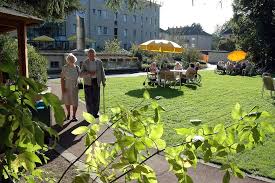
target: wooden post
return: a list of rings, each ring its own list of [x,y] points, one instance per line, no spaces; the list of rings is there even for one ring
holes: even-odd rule
[[[18,56],[20,72],[20,75],[27,77],[29,77],[28,70],[28,66],[27,49],[27,39],[26,24],[23,22],[19,22],[21,23],[18,23],[17,29],[18,47]]]

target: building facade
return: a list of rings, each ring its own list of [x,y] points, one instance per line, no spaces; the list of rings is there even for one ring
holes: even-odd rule
[[[160,39],[166,39],[171,40],[181,45],[186,48],[194,48],[200,50],[209,50],[211,49],[212,41],[212,35],[209,34],[204,31],[196,31],[189,29],[185,29],[180,27],[178,28],[169,28],[166,30],[160,30]]]
[[[86,47],[91,47],[95,48],[99,50],[103,48],[106,40],[118,39],[121,43],[121,47],[125,49],[129,49],[132,43],[140,44],[141,43],[151,39],[158,39],[159,35],[159,30],[160,4],[156,3],[151,3],[147,1],[144,1],[144,6],[139,9],[130,11],[128,9],[127,0],[122,5],[121,9],[117,11],[111,9],[106,6],[106,0],[81,0],[82,6],[86,8],[83,14],[82,14],[85,20],[85,25],[86,41]],[[60,27],[61,30],[56,30],[59,26],[51,25],[45,25],[39,28],[35,28],[35,31],[31,31],[30,38],[40,35],[47,35],[54,38],[57,41],[63,41],[68,40],[69,37],[75,36],[76,32],[76,12],[67,17],[65,21]]]

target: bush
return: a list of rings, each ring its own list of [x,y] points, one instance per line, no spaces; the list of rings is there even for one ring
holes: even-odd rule
[[[28,59],[29,63],[28,67],[29,71],[29,77],[34,79],[36,81],[45,84],[47,81],[47,59],[38,53],[32,46],[28,45]],[[1,35],[0,38],[0,58],[1,62],[6,63],[10,63],[11,61],[14,65],[18,66],[18,55],[17,40],[7,35]]]
[[[34,48],[34,47],[28,45],[28,51],[29,69],[29,77],[34,79],[34,80],[45,84],[47,81],[47,76],[48,78],[47,71],[47,64],[48,62],[46,58],[38,53]]]

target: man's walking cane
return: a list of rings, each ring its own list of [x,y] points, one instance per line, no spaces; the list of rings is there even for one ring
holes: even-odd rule
[[[104,115],[105,113],[105,86],[103,86],[103,105]]]

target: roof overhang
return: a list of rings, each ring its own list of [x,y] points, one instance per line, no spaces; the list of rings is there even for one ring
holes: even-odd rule
[[[17,29],[19,23],[23,23],[27,26],[31,26],[37,24],[39,24],[43,22],[43,20],[37,17],[32,16],[18,11],[13,9],[4,7],[0,7],[0,34],[3,33],[15,30],[16,29]]]

